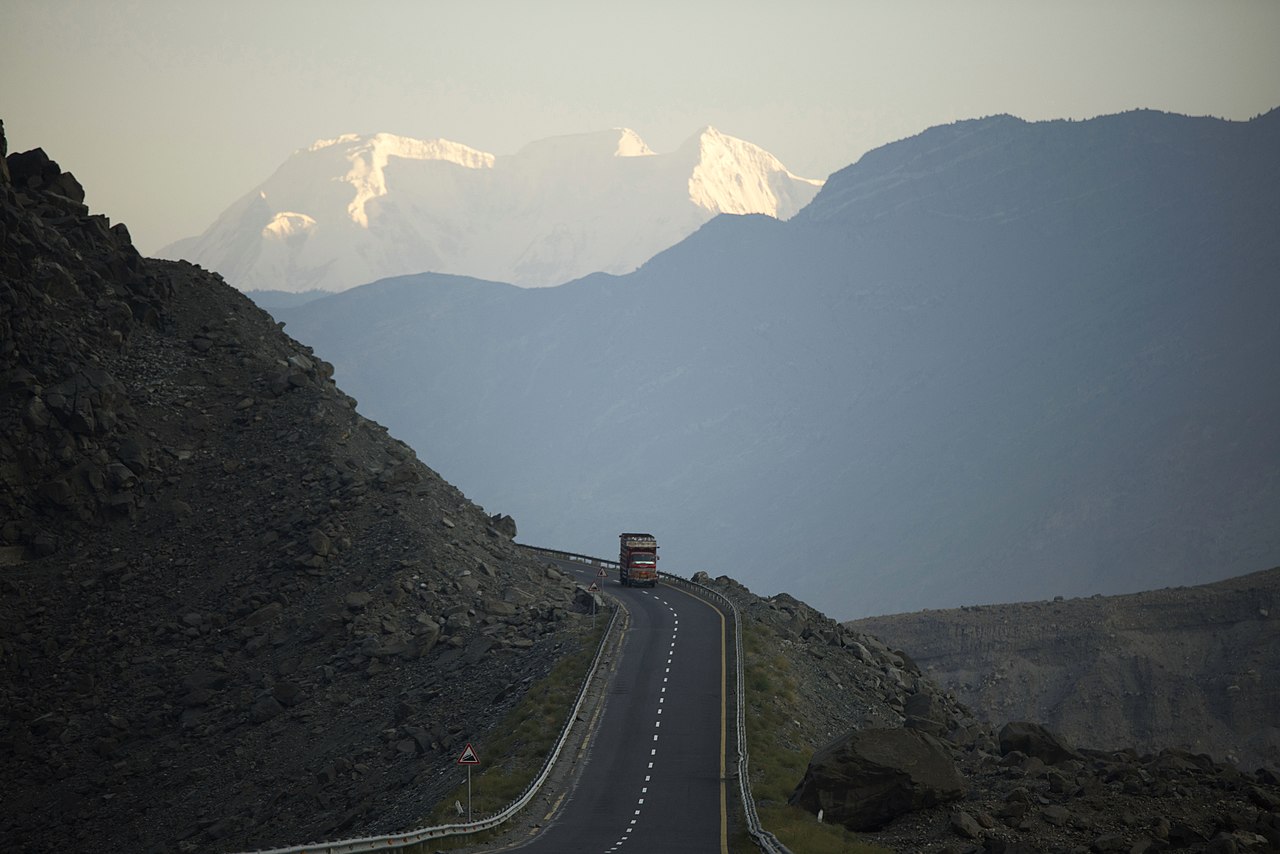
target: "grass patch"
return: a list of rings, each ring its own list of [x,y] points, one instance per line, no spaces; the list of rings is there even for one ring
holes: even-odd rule
[[[837,824],[819,823],[816,817],[797,807],[782,806],[758,809],[762,825],[777,836],[790,850],[799,854],[893,854],[890,850],[863,842],[858,835]]]
[[[817,747],[804,737],[793,721],[802,714],[797,682],[789,658],[781,652],[781,641],[769,627],[754,622],[743,622],[745,711],[752,793],[762,825],[794,852],[808,854],[891,854],[886,849],[861,842],[859,837],[838,824],[819,823],[816,817],[801,809],[786,804],[805,772],[809,759]]]
[[[545,760],[552,750],[596,652],[601,637],[608,621],[606,616],[587,629],[579,651],[560,660],[546,677],[533,683],[522,699],[481,743],[475,743],[483,765],[472,769],[471,794],[472,819],[479,819],[503,809],[523,793],[540,771]],[[468,804],[465,771],[460,768],[461,784],[441,801],[426,820],[428,826],[460,822],[454,802]],[[430,843],[430,851],[472,846],[504,832],[499,828],[489,832],[448,838]]]

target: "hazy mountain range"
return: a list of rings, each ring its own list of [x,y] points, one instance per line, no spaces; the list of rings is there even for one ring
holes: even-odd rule
[[[760,213],[787,219],[814,197],[822,182],[795,176],[765,150],[707,127],[669,154],[655,154],[632,130],[622,129],[541,140],[510,156],[497,156],[443,139],[419,140],[384,133],[366,137],[351,135],[320,141],[294,154],[271,177],[231,206],[201,235],[161,248],[160,257],[189,260],[216,270],[240,290],[339,291],[386,276],[431,271],[498,279],[528,286],[554,285],[597,271],[624,273],[685,237],[717,213]]]
[[[276,312],[294,335],[317,347],[363,407],[490,510],[512,513],[525,541],[604,554],[617,530],[652,530],[663,543],[666,570],[730,574],[765,592],[784,589],[840,618],[959,604],[1122,592],[1212,580],[1280,563],[1280,169],[1280,112],[1242,123],[1138,111],[1081,122],[1029,123],[1004,115],[939,127],[874,151],[831,177],[812,203],[788,222],[761,216],[722,216],[626,277],[598,276],[540,291],[436,274],[397,278]]]

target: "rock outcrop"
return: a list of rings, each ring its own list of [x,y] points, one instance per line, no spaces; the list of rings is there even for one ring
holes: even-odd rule
[[[1080,754],[1062,739],[1042,726],[1031,722],[1009,722],[1002,727],[998,734],[1000,750],[1005,756],[1017,750],[1025,755],[1039,760],[1048,765],[1053,765],[1073,759],[1081,759]]]
[[[837,822],[854,831],[878,830],[900,815],[958,799],[964,794],[964,784],[946,747],[932,736],[904,728],[894,729],[853,730],[815,753],[790,802],[814,813],[823,812],[826,820]]]
[[[88,210],[79,183],[41,150],[0,157],[0,672],[0,836],[10,850],[113,852],[239,851],[413,826],[457,780],[454,759],[466,740],[479,743],[535,680],[576,645],[575,584],[513,544],[514,521],[484,513],[355,407],[332,382],[332,367],[281,331],[271,318],[216,276],[191,265],[142,259],[124,227]]]

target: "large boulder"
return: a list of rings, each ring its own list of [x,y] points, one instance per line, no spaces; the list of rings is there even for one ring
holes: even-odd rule
[[[906,718],[904,727],[937,736],[944,736],[949,730],[948,721],[949,715],[945,707],[937,696],[928,690],[921,690],[905,698],[904,711]]]
[[[514,539],[517,534],[517,528],[515,520],[509,515],[497,514],[493,514],[490,518],[490,526],[500,534],[508,538]]]
[[[1008,722],[999,732],[1000,749],[1003,756],[1013,751],[1019,751],[1028,756],[1037,758],[1049,765],[1068,760],[1081,758],[1079,753],[1063,739],[1037,724],[1029,722]]]
[[[837,822],[854,831],[876,830],[905,813],[961,798],[964,792],[964,783],[944,745],[935,738],[924,733],[906,729],[864,729],[849,732],[815,753],[801,782],[789,801],[815,814],[822,809],[825,820]]]

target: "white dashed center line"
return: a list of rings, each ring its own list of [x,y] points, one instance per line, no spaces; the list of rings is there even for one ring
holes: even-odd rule
[[[656,715],[661,716],[664,712],[665,696],[679,629],[678,613],[666,600],[662,599],[655,593],[647,591],[639,591],[644,595],[653,597],[667,607],[673,617],[673,622],[670,646],[660,688],[659,705]],[[617,851],[628,839],[638,821],[642,809],[636,808],[623,834],[607,852]],[[645,784],[640,791],[641,796],[637,799],[637,807],[643,807],[649,787]],[[655,730],[661,728],[662,720],[660,716],[654,723]],[[651,783],[652,775],[647,773],[643,779],[646,784]],[[650,750],[650,757],[656,757],[656,746]],[[647,767],[651,771],[654,767],[654,761],[649,761]],[[652,739],[656,743],[660,739],[656,731]]]

